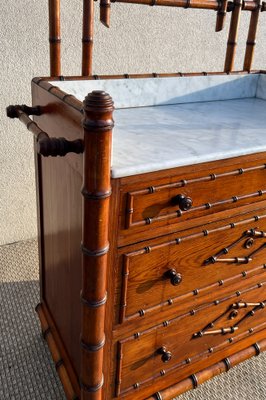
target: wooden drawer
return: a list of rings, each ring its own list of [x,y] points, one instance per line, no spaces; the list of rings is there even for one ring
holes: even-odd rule
[[[204,226],[199,229],[184,232],[179,236],[168,236],[152,241],[139,244],[131,247],[132,250],[125,253],[125,249],[121,249],[120,261],[121,274],[117,284],[117,301],[119,312],[119,322],[137,319],[155,315],[160,311],[166,311],[174,308],[179,304],[190,303],[197,304],[203,296],[214,291],[218,293],[236,281],[242,282],[249,277],[263,270],[266,265],[266,208],[258,210],[246,212],[242,215]]]
[[[132,185],[125,188],[122,196],[121,209],[121,230],[132,230],[132,233],[136,231],[145,231],[152,228],[168,225],[176,224],[202,216],[211,215],[217,212],[235,208],[240,205],[248,204],[265,199],[266,191],[266,171],[264,162],[258,159],[257,163],[242,163],[222,168],[215,163],[211,163],[208,170],[201,170],[201,165],[194,167],[196,171],[188,173],[186,168],[183,173],[182,167],[176,170],[176,175],[165,179],[154,179],[155,175],[150,173],[150,182]]]
[[[170,383],[172,373],[173,382],[177,382],[180,375],[186,368],[190,368],[190,373],[194,373],[196,363],[206,358],[211,363],[211,358],[216,357],[217,352],[226,351],[235,345],[242,341],[250,341],[252,335],[265,330],[266,326],[266,310],[265,306],[266,296],[266,272],[259,276],[251,278],[248,286],[239,293],[238,291],[231,292],[227,296],[220,298],[214,297],[215,301],[209,301],[196,308],[193,313],[182,313],[170,319],[148,329],[137,333],[118,342],[116,389],[117,394],[126,394],[137,389],[142,389],[145,385],[158,382],[161,378],[162,384],[165,376]]]

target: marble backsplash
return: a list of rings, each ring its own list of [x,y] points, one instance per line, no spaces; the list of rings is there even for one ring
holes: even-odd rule
[[[164,78],[79,81],[68,81],[52,82],[65,92],[72,94],[81,100],[92,90],[103,90],[112,95],[115,104],[112,155],[112,177],[116,178],[145,173],[204,162],[224,159],[253,153],[266,152],[266,75],[251,75],[228,75]]]
[[[266,74],[261,74],[259,77],[257,88],[256,95],[256,97],[262,99],[266,100]],[[266,113],[266,110],[265,111]]]
[[[213,101],[255,97],[260,76],[252,74],[250,75],[219,75],[184,77],[158,78],[128,79],[92,80],[61,81],[49,82],[55,85],[65,92],[73,95],[82,102],[88,93],[94,90],[104,90],[112,96],[116,109],[147,106],[166,105],[185,103]]]

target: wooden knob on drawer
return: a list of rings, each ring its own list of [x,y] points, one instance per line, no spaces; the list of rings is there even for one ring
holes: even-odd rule
[[[192,206],[193,204],[193,200],[189,197],[186,196],[182,194],[179,194],[175,196],[171,199],[172,204],[177,205],[179,206],[180,210],[185,211],[189,210]]]
[[[182,275],[179,273],[174,269],[169,269],[165,274],[166,278],[170,279],[171,284],[175,286],[181,283],[182,279]]]
[[[159,354],[162,355],[161,358],[161,360],[165,363],[171,360],[172,356],[172,353],[171,352],[167,350],[165,346],[162,347],[157,350],[158,355]]]

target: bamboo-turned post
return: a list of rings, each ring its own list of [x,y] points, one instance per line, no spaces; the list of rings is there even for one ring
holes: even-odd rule
[[[92,75],[92,67],[93,45],[93,41],[94,19],[94,0],[83,0],[83,25],[82,48],[82,76],[88,76]]]
[[[84,99],[84,118],[83,122],[84,132],[84,172],[82,193],[83,197],[82,271],[82,291],[81,295],[82,313],[81,344],[81,400],[102,400],[103,372],[103,349],[105,341],[104,326],[105,315],[107,261],[109,247],[108,238],[109,202],[111,191],[110,179],[111,147],[113,122],[112,115],[114,108],[112,98],[106,93],[102,91],[93,91]]]
[[[230,25],[229,34],[227,45],[227,49],[225,61],[224,71],[226,72],[230,72],[233,70],[237,43],[238,32],[240,19],[240,15],[242,7],[242,0],[234,0],[232,13]]]
[[[216,32],[222,31],[224,27],[227,10],[228,4],[228,0],[221,0],[221,4],[217,12],[216,28]]]
[[[254,49],[255,51],[257,29],[260,11],[261,11],[262,4],[261,0],[258,0],[258,4],[256,9],[255,10],[251,12],[250,22],[248,36],[246,44],[246,48],[243,68],[246,72],[251,70],[254,56]]]
[[[110,10],[111,4],[111,0],[100,0],[100,20],[105,26],[109,28],[110,26],[110,16],[111,8]]]
[[[50,76],[61,76],[61,48],[60,25],[60,0],[49,0],[49,31],[50,53]]]

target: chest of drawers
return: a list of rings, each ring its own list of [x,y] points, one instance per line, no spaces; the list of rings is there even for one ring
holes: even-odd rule
[[[170,399],[246,359],[266,349],[266,192],[265,141],[261,135],[260,150],[209,161],[200,160],[191,164],[153,171],[142,171],[121,176],[114,159],[110,177],[111,132],[113,125],[111,99],[104,91],[95,91],[88,95],[82,107],[80,101],[59,89],[45,79],[35,79],[32,84],[34,105],[40,106],[42,113],[34,118],[40,129],[55,132],[58,138],[64,135],[69,141],[82,139],[84,130],[84,155],[70,153],[64,158],[37,157],[39,199],[41,269],[41,303],[37,308],[44,335],[48,342],[68,399]],[[119,112],[115,121],[119,124]]]
[[[40,262],[41,302],[36,309],[40,319],[43,335],[48,344],[68,400],[169,400],[266,349],[266,80],[265,71],[252,71],[252,65],[258,20],[261,12],[266,11],[266,3],[261,1],[173,0],[116,0],[116,2],[217,10],[216,32],[222,30],[227,12],[232,12],[224,68],[224,72],[182,73],[104,76],[92,75],[92,54],[94,30],[94,0],[83,0],[82,77],[65,77],[60,74],[60,0],[49,0],[50,77],[33,79],[32,88],[33,107],[9,106],[7,116],[19,118],[35,136]],[[245,11],[251,14],[243,71],[234,71],[234,61],[241,13]],[[110,0],[100,0],[100,19],[106,27],[110,26]]]

